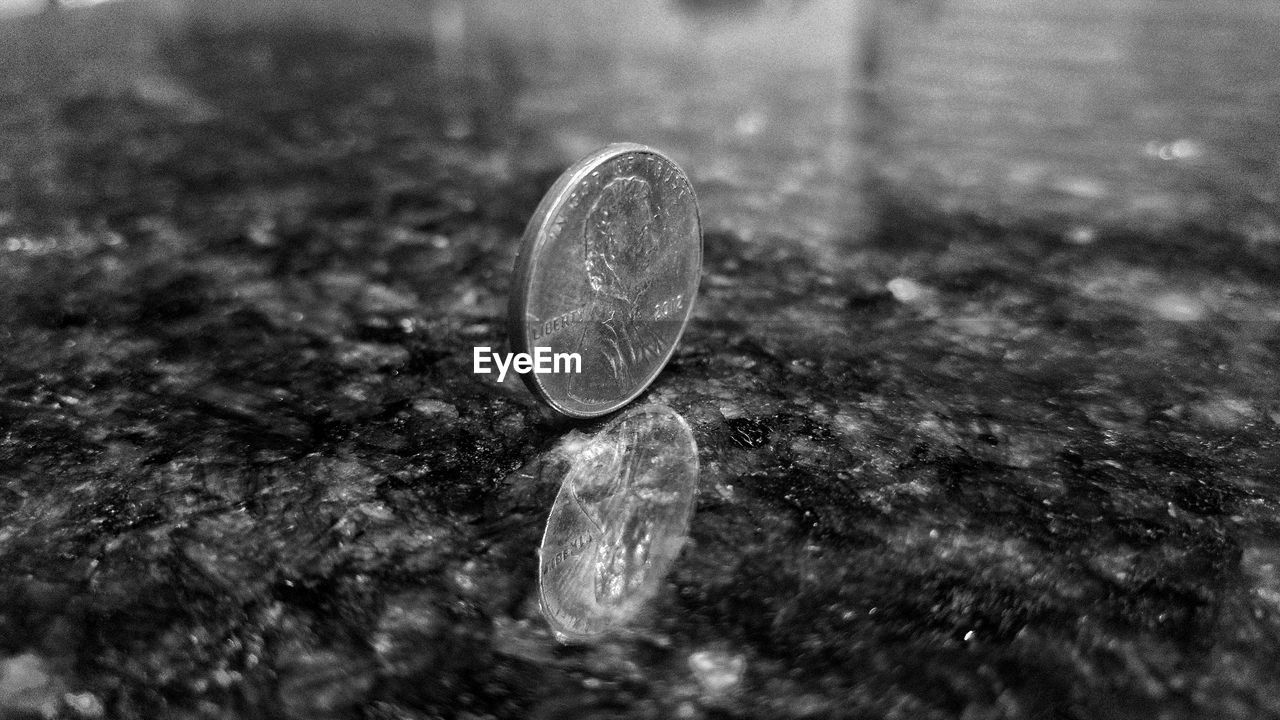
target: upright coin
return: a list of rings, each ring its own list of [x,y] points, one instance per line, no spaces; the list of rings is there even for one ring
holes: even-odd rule
[[[687,176],[672,160],[656,150],[637,144],[614,144],[590,154],[563,173],[541,202],[526,228],[515,271],[515,284],[509,306],[509,336],[512,351],[549,359],[543,366],[521,376],[532,392],[561,414],[580,418],[600,416],[624,406],[643,392],[670,359],[692,312],[701,272],[701,232],[695,195]],[[572,353],[580,359],[580,367],[568,361]],[[550,361],[564,356],[566,363]]]
[[[569,437],[555,451],[568,467],[549,515],[539,554],[539,592],[541,609],[552,629],[563,640],[588,640],[627,624],[656,593],[686,540],[698,482],[697,443],[683,417],[664,405],[646,405],[626,410],[591,437]]]

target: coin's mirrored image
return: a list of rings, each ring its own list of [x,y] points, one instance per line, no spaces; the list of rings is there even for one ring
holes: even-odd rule
[[[513,352],[533,354],[537,348],[547,348],[551,354],[572,353],[581,358],[580,372],[523,375],[531,391],[555,410],[571,417],[594,417],[614,411],[637,397],[655,378],[671,356],[691,315],[701,272],[701,234],[696,200],[687,176],[667,156],[640,144],[615,144],[595,152],[568,169],[547,193],[527,226],[516,268],[516,281],[509,307],[509,335]]]
[[[562,640],[590,639],[628,622],[655,593],[686,539],[698,477],[697,445],[687,424],[677,413],[663,405],[647,405],[625,412],[591,437],[571,440],[559,448],[570,464],[548,518],[540,552],[539,575],[541,609],[552,628]]]

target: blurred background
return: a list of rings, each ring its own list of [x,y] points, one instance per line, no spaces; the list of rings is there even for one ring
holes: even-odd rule
[[[904,203],[1054,224],[1073,237],[1086,240],[1102,225],[1206,223],[1272,246],[1280,240],[1275,221],[1277,82],[1279,10],[1267,0],[1225,1],[1142,0],[1008,3],[995,0],[896,0],[853,2],[814,0],[698,0],[634,3],[374,2],[370,3],[141,0],[58,2],[7,0],[3,3],[7,147],[4,193],[9,213],[51,202],[75,213],[75,192],[51,187],[72,180],[79,157],[63,134],[86,131],[68,125],[67,103],[83,108],[77,122],[122,101],[151,105],[175,121],[207,125],[210,133],[235,134],[229,123],[275,114],[298,144],[337,148],[344,140],[379,145],[380,139],[355,124],[413,123],[423,139],[489,149],[506,163],[563,163],[607,141],[625,138],[667,149],[693,169],[711,225],[794,236],[819,245],[866,232],[876,202]],[[347,128],[316,127],[325,101],[323,85],[346,97]],[[324,78],[329,67],[305,68],[304,49],[329,59],[342,77]],[[412,165],[411,148],[384,148],[387,160]],[[297,116],[280,119],[281,106],[293,102]],[[322,30],[331,42],[308,41]]]

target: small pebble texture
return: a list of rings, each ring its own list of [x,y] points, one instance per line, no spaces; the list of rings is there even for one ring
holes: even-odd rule
[[[915,0],[604,0],[304,2],[123,0],[0,19],[0,718],[559,718],[1248,719],[1280,717],[1280,186],[1280,10],[1272,2],[1212,0]],[[517,241],[542,192],[578,156],[611,141],[641,141],[666,151],[688,171],[701,200],[705,259],[697,310],[674,357],[643,399],[670,405],[695,431],[701,475],[686,545],[652,601],[629,626],[591,643],[558,643],[537,608],[537,547],[557,485],[554,473],[524,473],[567,434],[600,427],[554,419],[518,383],[471,373],[472,348],[501,346]]]

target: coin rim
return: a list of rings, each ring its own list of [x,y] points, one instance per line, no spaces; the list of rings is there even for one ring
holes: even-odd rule
[[[614,403],[607,404],[598,410],[583,411],[569,408],[550,396],[534,372],[521,373],[520,377],[532,393],[561,415],[581,419],[603,416],[626,406],[646,390],[665,367],[674,353],[693,313],[700,284],[703,248],[700,216],[696,194],[687,174],[677,163],[664,153],[640,143],[613,143],[590,153],[562,173],[543,197],[525,228],[515,263],[513,293],[508,305],[508,337],[513,353],[530,353],[532,346],[527,334],[526,321],[530,287],[539,254],[548,241],[548,225],[568,200],[567,190],[585,179],[593,171],[615,157],[629,153],[647,153],[661,158],[678,171],[689,189],[693,205],[696,237],[697,271],[689,303],[679,329],[665,355],[652,372],[632,393]]]

